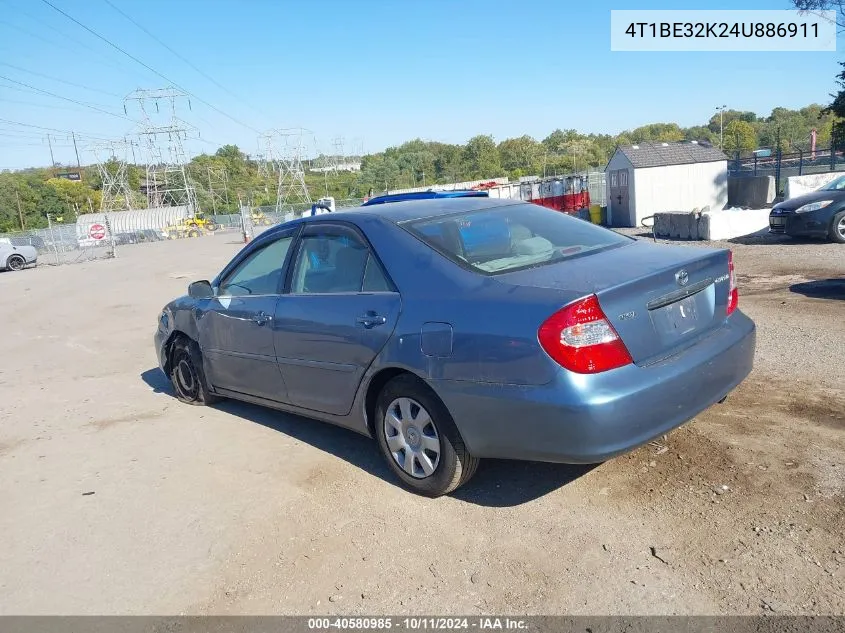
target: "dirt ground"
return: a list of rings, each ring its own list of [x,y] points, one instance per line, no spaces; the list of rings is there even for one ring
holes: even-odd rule
[[[758,323],[758,354],[752,376],[729,399],[658,442],[594,468],[487,460],[471,483],[450,497],[430,501],[399,489],[369,439],[326,425],[232,401],[209,409],[179,405],[157,367],[151,340],[160,308],[196,278],[210,278],[242,246],[233,234],[120,248],[118,259],[0,274],[0,535],[0,614],[491,614],[668,614],[845,613],[845,274],[845,246],[771,239],[721,245],[734,249],[740,284],[740,307]]]

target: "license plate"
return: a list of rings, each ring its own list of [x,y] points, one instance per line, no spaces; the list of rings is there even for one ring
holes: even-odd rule
[[[770,220],[770,226],[785,226],[786,224],[786,218],[778,217],[771,217]]]

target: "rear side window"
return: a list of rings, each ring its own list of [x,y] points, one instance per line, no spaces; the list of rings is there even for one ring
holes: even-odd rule
[[[628,238],[574,217],[536,205],[526,203],[404,222],[402,226],[451,259],[485,274],[495,274],[533,266],[542,265],[615,246],[630,243]]]

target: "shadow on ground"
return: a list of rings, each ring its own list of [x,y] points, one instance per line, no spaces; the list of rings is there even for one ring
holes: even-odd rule
[[[226,400],[213,406],[225,412],[285,434],[335,456],[393,485],[399,485],[398,480],[389,469],[373,440],[352,431],[329,424],[259,406],[232,400]],[[482,461],[474,478],[452,495],[456,499],[482,506],[497,507],[511,507],[532,501],[575,480],[596,466],[564,465],[491,459]],[[159,368],[143,371],[140,378],[157,393],[173,394],[169,381]]]
[[[810,298],[837,300],[845,300],[845,277],[838,279],[829,279],[812,281],[793,284],[789,288],[791,292],[803,295]]]
[[[746,245],[792,245],[797,246],[815,244],[819,244],[821,240],[809,238],[792,237],[781,234],[774,234],[765,232],[728,239],[724,241],[735,244]]]

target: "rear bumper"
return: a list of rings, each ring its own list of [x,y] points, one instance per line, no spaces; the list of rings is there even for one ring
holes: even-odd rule
[[[429,381],[452,414],[470,451],[477,456],[568,463],[598,463],[631,450],[683,424],[722,399],[747,377],[752,368],[756,341],[755,325],[738,310],[722,327],[693,347],[672,358],[647,367],[629,366],[594,376],[577,376],[562,370],[555,381],[543,386],[521,386],[459,381]]]

